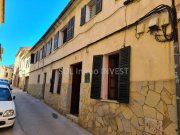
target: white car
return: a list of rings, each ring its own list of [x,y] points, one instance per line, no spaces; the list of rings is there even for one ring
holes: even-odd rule
[[[1,85],[0,86],[0,128],[11,127],[13,127],[14,123],[15,123],[16,113],[14,101],[15,97],[12,97],[10,90],[8,87],[9,86]]]

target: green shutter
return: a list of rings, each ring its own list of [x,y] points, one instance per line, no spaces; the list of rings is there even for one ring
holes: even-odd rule
[[[96,0],[96,14],[97,14],[102,11],[102,0]]]
[[[68,22],[67,33],[67,40],[69,40],[73,38],[74,36],[74,29],[75,21],[75,17],[71,18],[72,19]]]
[[[93,64],[92,77],[91,92],[91,98],[94,99],[100,99],[101,97],[101,81],[102,73],[101,69],[102,71],[103,56],[104,55],[96,55],[98,56],[94,56],[93,60]]]
[[[117,100],[121,103],[129,103],[130,86],[130,61],[131,47],[130,46],[120,49],[119,56],[119,67],[121,72],[119,73],[118,86],[118,98]]]
[[[81,21],[80,26],[83,26],[86,22],[86,4],[81,10]]]
[[[63,70],[62,66],[59,70],[59,74],[58,85],[57,93],[60,94],[61,90],[62,82],[62,76]]]
[[[53,93],[54,89],[55,76],[56,70],[53,70],[52,73],[51,81],[50,92]]]

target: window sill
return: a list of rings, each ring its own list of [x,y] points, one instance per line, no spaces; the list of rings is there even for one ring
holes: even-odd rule
[[[102,99],[101,102],[105,102],[112,103],[119,104],[119,102],[115,100]]]

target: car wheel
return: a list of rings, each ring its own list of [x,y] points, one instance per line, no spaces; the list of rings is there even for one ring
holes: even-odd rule
[[[13,128],[14,126],[14,124],[9,127],[9,128]]]

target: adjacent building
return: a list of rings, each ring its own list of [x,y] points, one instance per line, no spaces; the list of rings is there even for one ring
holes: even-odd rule
[[[0,0],[0,24],[3,23],[4,23],[5,17],[5,0]],[[0,61],[2,61],[3,48],[2,47],[0,43]]]
[[[6,66],[0,65],[0,78],[2,79],[6,79],[10,81],[11,82],[12,82],[13,74],[13,66]]]
[[[0,0],[0,23],[4,23],[5,17],[5,0]]]
[[[63,11],[47,31],[31,49],[31,63],[29,77],[28,93],[36,97],[43,99],[48,104],[57,110],[93,133],[97,135],[126,135],[140,135],[144,134],[157,135],[177,135],[178,127],[178,123],[176,101],[176,88],[174,56],[175,26],[175,19],[172,8],[172,0],[91,0],[71,0]],[[175,1],[179,20],[180,1]],[[19,62],[16,61],[14,74],[17,72],[16,67]],[[18,58],[21,54],[20,51],[17,55]],[[18,78],[15,74],[15,80]]]
[[[13,85],[19,88],[24,90],[25,91],[27,90],[29,78],[30,61],[30,56],[29,49],[30,51],[31,47],[21,47],[16,55],[16,58],[14,64],[14,70]]]

